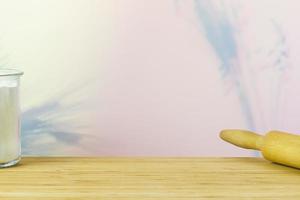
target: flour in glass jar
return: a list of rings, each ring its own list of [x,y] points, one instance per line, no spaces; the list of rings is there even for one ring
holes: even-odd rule
[[[18,158],[20,154],[20,143],[19,130],[20,126],[19,117],[19,107],[18,86],[16,80],[8,80],[6,79],[2,81],[0,77],[0,163],[5,163]]]

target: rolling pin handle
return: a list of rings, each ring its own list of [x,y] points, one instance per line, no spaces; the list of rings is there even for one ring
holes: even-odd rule
[[[222,139],[232,144],[243,148],[250,149],[261,150],[263,143],[264,137],[260,135],[250,131],[240,130],[232,129],[228,129],[230,130],[225,130],[221,131],[220,136]]]

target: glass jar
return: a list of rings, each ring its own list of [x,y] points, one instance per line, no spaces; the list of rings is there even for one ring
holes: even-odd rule
[[[14,165],[19,162],[21,158],[20,123],[20,116],[19,93],[19,80],[23,72],[17,70],[9,69],[0,69],[0,168],[7,167]]]

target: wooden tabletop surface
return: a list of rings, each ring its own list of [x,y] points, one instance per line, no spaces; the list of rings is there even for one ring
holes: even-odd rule
[[[114,199],[127,200],[143,200],[158,199],[162,200],[175,199],[300,199],[300,170],[274,164],[259,158],[108,158],[64,157],[24,157],[18,166],[0,170],[0,199],[11,200],[33,200],[37,199],[42,200],[46,199],[91,200]]]

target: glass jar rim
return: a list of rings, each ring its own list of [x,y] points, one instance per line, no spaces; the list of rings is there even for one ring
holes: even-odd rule
[[[0,68],[0,77],[3,76],[20,76],[24,74],[23,72],[18,70],[14,69]]]

